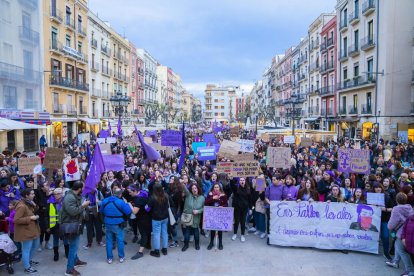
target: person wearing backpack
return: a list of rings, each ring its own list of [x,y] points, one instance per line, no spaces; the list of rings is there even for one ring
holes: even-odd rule
[[[398,205],[393,208],[390,219],[388,223],[388,227],[390,231],[395,232],[396,237],[395,244],[395,254],[393,259],[391,262],[387,261],[386,264],[389,266],[397,268],[399,267],[399,261],[402,260],[405,268],[405,272],[404,275],[414,276],[414,268],[411,259],[410,254],[406,250],[402,241],[403,236],[402,235],[403,227],[407,219],[414,214],[412,207],[407,203],[407,195],[401,192],[396,195],[396,201]],[[407,233],[405,233],[405,238],[407,238]],[[407,239],[404,240],[407,242]]]
[[[124,246],[124,230],[126,222],[128,218],[131,213],[131,209],[125,201],[121,199],[122,191],[119,187],[115,187],[113,191],[113,195],[103,200],[100,211],[104,216],[104,220],[106,232],[106,245],[107,261],[110,265],[113,261],[112,245],[113,243],[113,236],[115,236],[117,243],[117,247],[119,259],[120,263],[123,263],[125,259]]]

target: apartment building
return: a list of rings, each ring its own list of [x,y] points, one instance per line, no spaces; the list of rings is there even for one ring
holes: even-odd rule
[[[158,90],[157,85],[157,67],[159,64],[157,60],[147,51],[144,49],[136,49],[139,56],[143,57],[144,65],[144,100],[145,104],[155,104],[158,96],[157,95]]]
[[[139,78],[138,58],[136,46],[131,42],[129,40],[130,56],[129,62],[130,74],[130,81],[128,87],[129,92],[130,90],[131,98],[131,115],[132,115],[134,119],[141,118],[145,116],[139,108],[138,102],[141,97],[139,94],[142,90],[143,89],[140,90],[138,86]]]
[[[308,120],[307,116],[308,116],[309,105],[307,99],[308,99],[307,95],[309,92],[308,75],[309,77],[309,41],[308,37],[304,37],[297,46],[298,50],[298,58],[296,64],[298,73],[299,73],[298,79],[299,91],[299,98],[303,100],[302,109],[300,113],[301,115],[298,121],[300,128],[304,128],[309,123],[304,120]]]
[[[46,125],[50,124],[50,114],[44,111],[44,103],[43,86],[44,70],[42,56],[43,56],[42,25],[42,11],[41,1],[8,1],[0,0],[0,117],[33,124]],[[21,130],[3,131],[0,135],[0,148],[5,149],[23,151],[35,151],[39,150],[39,146],[38,141],[42,134],[46,134],[45,130],[34,130]]]
[[[62,1],[52,0],[50,1],[43,1],[43,19],[44,68],[46,72],[45,77],[45,109],[51,113],[51,120],[52,124],[48,127],[48,137],[54,146],[65,140],[71,141],[75,137],[76,133],[89,131],[90,127],[88,117],[89,93],[89,67],[88,47],[89,41],[87,36],[88,20],[87,0],[74,0]],[[24,2],[37,2],[35,1],[21,1]]]
[[[136,50],[137,55],[137,59],[136,63],[138,75],[137,78],[137,98],[136,96],[137,102],[138,118],[142,119],[145,117],[144,108],[144,57],[140,55],[138,51]]]
[[[207,84],[205,91],[205,106],[204,119],[206,123],[210,123],[216,121],[222,123],[229,123],[236,120],[235,116],[236,112],[236,97],[240,90],[240,86],[220,86],[212,84]]]

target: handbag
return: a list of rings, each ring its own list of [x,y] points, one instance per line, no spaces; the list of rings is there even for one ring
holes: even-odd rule
[[[265,201],[263,201],[259,199],[258,199],[255,204],[255,211],[262,214],[265,214],[266,210],[265,212],[264,202]]]
[[[59,226],[59,235],[60,237],[75,236],[80,234],[81,223],[78,220],[77,222],[61,223]]]
[[[174,214],[173,215],[172,211],[170,207],[170,204],[168,199],[167,197],[168,205],[168,209],[169,217],[170,225],[172,226],[176,224],[176,220]]]
[[[185,213],[183,212],[181,216],[181,221],[183,225],[184,223],[184,226],[192,226],[193,224],[193,220],[194,218],[192,213],[190,214]],[[194,211],[194,197],[193,200],[192,208]]]

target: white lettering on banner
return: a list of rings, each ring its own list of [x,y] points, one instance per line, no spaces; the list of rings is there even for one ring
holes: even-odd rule
[[[254,140],[240,139],[237,141],[240,145],[240,151],[245,152],[254,152],[254,145],[255,141]]]
[[[284,138],[283,142],[286,144],[294,144],[295,142],[295,136],[284,136]]]
[[[274,245],[287,246],[310,247],[325,249],[350,250],[378,254],[379,233],[381,217],[381,210],[379,207],[360,204],[330,203],[316,202],[311,203],[307,202],[272,201],[271,206],[269,243]]]

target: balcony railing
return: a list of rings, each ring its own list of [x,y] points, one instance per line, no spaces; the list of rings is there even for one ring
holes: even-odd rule
[[[357,44],[352,44],[348,49],[349,56],[353,57],[358,55],[359,53],[359,45]]]
[[[34,31],[27,27],[21,26],[19,26],[19,35],[20,39],[33,44],[36,45],[38,45],[40,40],[40,37],[38,32]]]
[[[347,49],[343,49],[340,54],[340,56],[339,60],[342,62],[347,60],[348,58],[348,54]]]
[[[299,81],[306,80],[307,78],[307,74],[301,74],[299,78]]]
[[[310,70],[309,68],[310,72],[313,72],[319,69],[319,62],[315,62],[310,65]]]
[[[57,113],[59,114],[64,113],[64,105],[60,104],[54,104],[53,103],[52,108],[53,113]]]
[[[92,38],[90,41],[91,45],[92,48],[96,49],[97,47],[97,40]]]
[[[77,28],[78,35],[83,36],[81,37],[86,37],[87,33],[86,35],[86,31],[85,28],[80,25],[78,25],[78,30]]]
[[[321,53],[325,52],[327,48],[327,44],[325,41],[321,43],[320,47]]]
[[[75,28],[75,27],[73,19],[69,17],[66,17],[65,22],[65,24],[67,28],[73,30],[74,32]]]
[[[330,47],[334,46],[334,41],[333,37],[331,37],[327,39],[327,47],[329,50]]]
[[[359,13],[358,9],[354,11],[349,14],[349,20],[348,20],[351,25],[358,23],[359,19]]]
[[[367,114],[372,115],[372,109],[371,105],[366,104],[362,104],[361,107],[361,114]]]
[[[90,67],[91,71],[96,72],[98,72],[100,67],[100,64],[97,62],[92,61]]]
[[[372,35],[371,35],[363,38],[361,42],[361,50],[366,51],[372,49],[374,46],[375,48],[375,37]]]
[[[351,80],[349,79],[345,80],[342,82],[338,83],[337,88],[337,90],[341,90],[353,88],[365,85],[373,85],[375,84],[375,80],[372,75],[367,75],[369,76],[360,76],[356,77]]]
[[[38,84],[42,83],[42,74],[41,72],[10,64],[2,62],[0,62],[0,78],[21,82]]]
[[[77,113],[76,106],[72,105],[67,105],[67,114],[70,115],[77,115]]]
[[[347,115],[347,110],[345,106],[341,106],[339,109],[339,115],[344,115],[342,116]]]
[[[319,106],[312,106],[310,107],[309,108],[309,114],[316,115],[320,115],[320,110]]]
[[[331,61],[325,62],[321,65],[320,73],[324,73],[326,72],[334,69],[334,63],[332,59]]]
[[[299,59],[298,62],[298,64],[301,64],[307,61],[308,59],[306,55],[302,55]]]
[[[347,23],[346,19],[345,19],[340,22],[339,31],[342,31],[340,32],[347,30],[348,26],[348,21]]]
[[[108,56],[109,58],[111,55],[111,50],[108,46],[102,45],[101,46],[101,52]]]
[[[104,65],[102,65],[102,74],[103,74],[109,77],[112,75],[112,69],[111,69],[108,67]]]
[[[357,106],[349,106],[349,114],[352,115],[356,115],[358,114],[358,110]]]
[[[87,91],[85,92],[89,91],[89,85],[90,84],[79,81],[63,77],[58,76],[54,76],[52,75],[49,80],[49,84],[51,85],[64,87],[78,90]]]
[[[311,47],[311,51],[317,49],[319,46],[319,39],[314,40],[316,41],[311,42],[310,49]]]
[[[362,14],[366,16],[373,12],[375,9],[375,4],[374,0],[368,0],[364,2],[362,6]]]
[[[87,63],[88,61],[88,56],[80,52],[73,48],[67,46],[63,46],[63,48],[62,49],[66,56],[77,60],[78,61],[83,63]]]
[[[55,39],[53,39],[48,42],[50,42],[50,46],[49,50],[56,53],[60,55],[63,53],[63,47],[61,43]]]
[[[51,19],[58,23],[62,23],[63,22],[62,13],[61,11],[55,8],[52,8],[51,6],[50,11],[50,19]]]
[[[80,106],[80,109],[79,114],[83,115],[87,114],[87,107],[85,106]]]
[[[327,96],[333,94],[334,94],[334,86],[324,86],[326,87],[321,87],[319,95],[320,94],[322,96]]]

